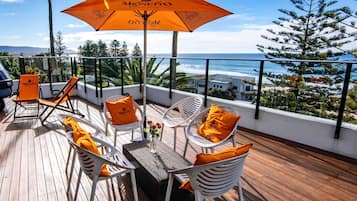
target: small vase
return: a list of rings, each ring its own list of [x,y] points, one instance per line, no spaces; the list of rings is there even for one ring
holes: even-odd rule
[[[156,147],[156,142],[158,137],[154,135],[151,135],[150,144],[150,152],[152,153],[156,153],[157,152]]]

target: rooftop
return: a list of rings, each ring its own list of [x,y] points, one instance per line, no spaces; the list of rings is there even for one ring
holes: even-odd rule
[[[253,148],[245,162],[242,179],[245,199],[261,201],[274,200],[355,200],[357,192],[357,164],[340,159],[334,155],[304,147],[292,142],[279,140],[242,129],[239,129],[237,140],[238,144],[254,143]],[[13,121],[12,100],[6,99],[8,112],[0,115],[0,200],[37,200],[41,201],[66,200],[67,178],[65,172],[65,164],[68,151],[68,144],[66,139],[61,135],[62,130],[54,115],[48,121],[47,126],[42,126],[38,120],[21,120]],[[105,121],[99,106],[89,103],[83,99],[76,99],[79,109],[85,116],[87,120],[104,127]],[[158,122],[167,108],[153,103],[148,103],[148,117]],[[78,200],[89,200],[90,182],[86,177],[82,177]],[[129,183],[130,179],[126,178],[123,185],[115,189],[121,189],[124,198],[119,197],[120,192],[116,191],[116,198],[120,200],[132,200]],[[108,200],[105,182],[99,182],[95,200]],[[238,200],[236,190],[232,189],[222,197],[214,201]],[[184,135],[182,130],[178,128],[178,153],[182,154],[184,146]],[[191,162],[195,160],[195,155],[200,150],[197,146],[189,147],[187,158]],[[165,134],[162,141],[172,147],[173,141],[170,129],[165,129]],[[118,137],[118,146],[129,143],[131,137],[129,133]],[[79,165],[77,164],[74,171],[75,175],[70,186],[74,186],[78,172]],[[139,188],[139,200],[144,201],[149,200]],[[221,150],[232,145],[228,144],[217,149]]]

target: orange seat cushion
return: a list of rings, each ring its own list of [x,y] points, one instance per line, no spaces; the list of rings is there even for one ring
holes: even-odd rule
[[[71,128],[73,130],[72,137],[74,142],[79,146],[99,156],[101,156],[101,154],[98,149],[94,141],[89,133],[80,127],[80,125],[72,118],[68,116],[64,118],[64,124]],[[110,176],[110,173],[107,168],[105,164],[104,164],[101,169],[100,176]]]
[[[106,106],[111,116],[111,120],[113,125],[121,125],[131,123],[138,121],[138,119],[136,115],[136,109],[132,96],[128,96],[128,97],[123,98],[113,102],[107,101],[106,102]]]
[[[237,156],[247,153],[252,146],[252,144],[247,144],[245,145],[239,146],[231,148],[229,148],[223,151],[211,154],[207,154],[201,153],[196,155],[196,160],[193,165],[195,166],[215,162],[222,160],[223,160]],[[192,187],[191,187],[189,179],[188,179],[184,181],[179,188],[188,190],[193,191]]]
[[[215,143],[219,142],[227,137],[231,132],[233,130],[236,123],[240,118],[240,116],[238,115],[233,114],[225,110],[214,104],[210,107],[210,109],[205,122],[202,123],[198,129],[198,133],[202,136],[211,141]]]

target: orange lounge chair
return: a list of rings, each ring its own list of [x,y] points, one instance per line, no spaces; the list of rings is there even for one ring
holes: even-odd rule
[[[22,74],[24,75],[20,75],[18,91],[18,95],[16,99],[14,100],[15,104],[14,115],[14,120],[17,118],[27,118],[36,117],[37,119],[39,112],[39,106],[38,102],[40,89],[39,86],[39,76],[34,74]],[[28,105],[26,104],[33,104],[36,103],[37,105],[37,112],[34,116],[34,114],[29,114],[17,116],[16,113],[19,105],[25,109],[30,108],[26,106]]]
[[[39,116],[39,120],[40,118],[42,125],[46,120],[52,113],[55,109],[57,109],[76,114],[83,116],[85,116],[79,113],[74,108],[70,98],[74,91],[76,85],[79,79],[78,77],[73,76],[66,84],[62,90],[57,94],[58,95],[51,100],[39,99],[38,100],[39,104],[40,104],[46,107],[45,108],[41,113]],[[45,112],[49,109],[51,110],[47,113]]]

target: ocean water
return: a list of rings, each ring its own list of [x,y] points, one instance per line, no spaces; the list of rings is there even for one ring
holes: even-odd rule
[[[263,59],[265,55],[261,54],[179,54],[177,62],[181,65],[177,65],[177,72],[185,72],[189,74],[204,74],[206,66],[206,59],[209,58],[209,73],[212,74],[243,75],[248,75],[256,77],[259,75],[260,61],[254,61],[254,59]],[[275,63],[264,61],[264,72],[270,72],[274,74],[282,74],[284,73],[289,74],[285,67]],[[166,54],[158,54],[154,55],[148,55],[150,56],[154,56],[158,58],[166,58],[160,66],[159,70],[163,70],[167,68],[170,62],[169,59],[170,55]],[[354,72],[352,73],[351,80],[357,80],[357,64],[354,64],[353,67]],[[357,60],[351,55],[348,55],[338,58],[338,60]],[[248,61],[234,60],[237,59],[250,59],[253,61]]]

